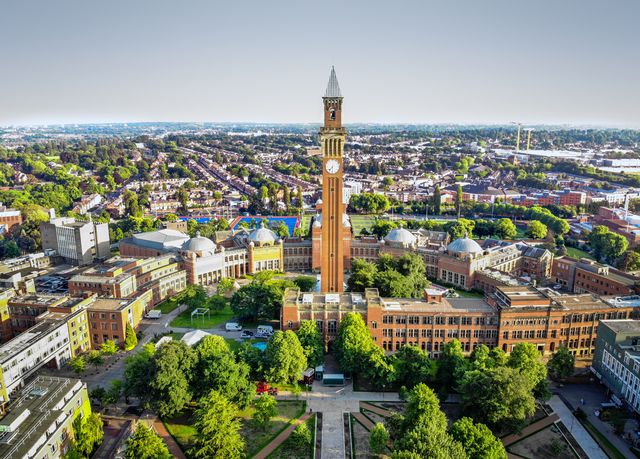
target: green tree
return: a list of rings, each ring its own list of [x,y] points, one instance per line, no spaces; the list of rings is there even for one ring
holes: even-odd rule
[[[416,346],[406,345],[401,347],[399,351],[395,354],[395,359],[394,363],[397,382],[409,388],[413,387],[420,383],[425,383],[434,379],[436,368],[436,364],[434,360],[430,359],[426,352],[423,351]]]
[[[138,342],[136,334],[131,324],[127,321],[126,325],[125,334],[124,349],[127,351],[134,349]]]
[[[455,221],[445,225],[445,230],[449,233],[451,238],[455,240],[466,236],[467,237],[471,238],[473,230],[475,226],[474,222],[470,220],[462,218],[460,218]]]
[[[266,394],[257,398],[254,402],[254,406],[255,410],[252,417],[253,421],[260,427],[265,430],[272,418],[278,414],[276,399],[270,395]]]
[[[640,270],[640,253],[631,250],[627,250],[620,258],[617,263],[617,266],[621,269],[625,271],[635,271]]]
[[[124,459],[171,459],[172,457],[164,442],[152,429],[148,427],[142,422],[138,422],[133,433],[126,442],[126,449],[124,455]]]
[[[87,358],[88,362],[95,366],[96,368],[104,363],[104,359],[101,352],[96,350],[92,350],[87,354]]]
[[[95,413],[91,413],[89,416],[82,416],[78,415],[73,422],[74,439],[77,450],[85,456],[90,456],[94,449],[102,443],[103,435],[103,422],[99,415]]]
[[[440,215],[441,211],[441,193],[440,186],[436,185],[434,189],[433,200],[434,215]]]
[[[537,220],[531,220],[528,225],[527,232],[528,236],[533,239],[542,239],[546,238],[548,231],[547,226],[543,223]]]
[[[118,348],[114,341],[112,340],[106,340],[101,346],[101,350],[102,354],[109,356],[113,355],[117,352]]]
[[[377,218],[374,222],[370,229],[371,234],[375,235],[379,238],[383,238],[393,229],[397,227],[396,223],[392,221],[379,218]]]
[[[498,238],[503,239],[513,239],[517,234],[517,229],[514,223],[510,219],[506,218],[501,218],[496,224],[495,229],[495,233]]]
[[[237,362],[226,341],[221,336],[211,335],[204,338],[200,341],[195,349],[198,357],[195,372],[194,384],[196,392],[203,395],[213,389],[219,392],[229,400],[242,408],[247,406],[255,395],[255,388],[248,378],[250,370],[247,364],[243,362]]]
[[[285,238],[290,237],[289,228],[285,222],[281,221],[273,228],[273,231],[281,238]]]
[[[207,396],[200,399],[194,415],[195,419],[194,426],[196,433],[193,447],[190,451],[190,455],[197,459],[239,459],[244,456],[245,444],[240,432],[240,422],[236,416],[236,407],[217,391],[213,390]]]
[[[313,290],[316,284],[316,278],[311,276],[298,276],[292,280],[302,292],[309,292]]]
[[[308,365],[315,367],[323,361],[324,355],[324,347],[323,338],[314,320],[302,320],[296,333],[304,352]]]
[[[459,183],[458,185],[455,200],[455,208],[458,218],[460,218],[461,208],[462,208],[463,196],[463,191],[462,187]]]
[[[369,441],[370,449],[373,453],[378,455],[382,453],[386,447],[387,443],[389,439],[389,434],[385,427],[383,423],[378,422],[373,427],[370,432]]]
[[[152,374],[148,375],[150,398],[153,407],[161,417],[170,417],[181,411],[185,404],[191,400],[192,396],[190,384],[193,371],[197,358],[195,351],[181,341],[172,341],[162,345],[156,350],[151,359],[153,364]]]
[[[311,443],[313,438],[312,434],[307,425],[307,423],[300,423],[294,430],[290,438],[294,446],[299,449],[307,448]]]
[[[123,382],[117,379],[111,381],[106,396],[106,402],[109,404],[113,404],[117,403],[120,398],[122,394],[123,388]]]
[[[149,377],[154,370],[154,366],[152,358],[155,351],[155,347],[153,343],[149,343],[143,347],[140,351],[126,358],[125,362],[124,385],[124,391],[127,396],[131,395],[139,398],[144,405],[150,400]]]
[[[437,375],[437,380],[442,386],[444,390],[448,391],[452,389],[455,383],[464,372],[467,366],[467,362],[464,357],[461,343],[456,339],[454,339],[444,345],[438,362]]]
[[[537,391],[541,391],[545,387],[547,375],[547,368],[543,361],[542,356],[535,345],[530,343],[517,343],[514,347],[509,357],[508,366],[517,369],[527,377],[531,383],[531,386]]]
[[[460,382],[458,388],[461,398],[462,405],[466,412],[471,413],[475,419],[493,426],[506,426],[512,428],[517,428],[523,425],[526,421],[535,412],[535,399],[532,393],[533,387],[529,378],[517,369],[506,367],[497,367],[483,371],[475,370],[466,372]]]
[[[463,446],[470,459],[506,459],[507,455],[503,444],[491,431],[486,425],[479,423],[474,423],[472,419],[468,417],[463,417],[455,422],[450,429],[450,435]]]
[[[232,294],[235,287],[235,280],[231,278],[223,278],[219,283],[217,287],[217,293],[220,295],[228,295]]]
[[[575,364],[575,357],[566,346],[561,346],[558,350],[547,363],[548,370],[552,378],[557,379],[564,379],[573,375]]]
[[[301,376],[302,372],[307,368],[307,360],[302,346],[296,334],[291,329],[284,332],[280,331],[276,331],[269,341],[265,352],[268,369],[267,373],[270,381],[281,383],[297,381]]]
[[[365,288],[369,288],[374,286],[376,281],[376,277],[378,273],[377,265],[362,259],[353,259],[351,268],[352,272],[347,282],[350,291],[359,292],[363,292]]]
[[[612,232],[605,226],[596,226],[589,235],[589,241],[594,254],[597,258],[607,260],[612,262],[614,260],[627,250],[628,246],[628,242],[626,238],[618,234]]]
[[[353,373],[363,372],[367,366],[374,347],[377,347],[373,340],[369,331],[360,314],[354,313],[349,313],[343,317],[339,325],[338,336],[334,343],[334,353],[343,371]]]
[[[75,357],[71,359],[70,364],[71,367],[75,373],[80,374],[85,372],[86,370],[86,359],[81,355]]]
[[[267,285],[255,282],[253,282],[242,287],[232,295],[230,304],[232,309],[239,319],[243,321],[255,322],[260,318],[266,318],[271,319],[275,316],[281,305],[282,297],[278,289],[271,285]]]

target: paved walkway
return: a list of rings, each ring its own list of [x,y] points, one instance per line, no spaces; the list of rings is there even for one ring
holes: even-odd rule
[[[300,424],[307,421],[311,417],[312,413],[307,412],[297,419],[283,431],[273,440],[254,456],[253,455],[253,459],[265,459],[283,443],[291,434],[296,427]]]
[[[562,422],[590,459],[608,459],[608,457],[595,441],[560,398],[555,394],[547,403],[559,417]]]
[[[187,459],[180,447],[175,440],[169,433],[162,422],[158,417],[153,420],[153,427],[157,434],[162,438],[170,452],[173,457],[177,459]]]
[[[505,447],[517,442],[526,437],[545,428],[559,420],[559,415],[555,414],[550,415],[524,428],[520,434],[515,434],[509,435],[501,439],[502,442]]]

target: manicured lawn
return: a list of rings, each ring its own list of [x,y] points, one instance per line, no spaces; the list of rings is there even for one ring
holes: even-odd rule
[[[312,435],[312,440],[309,446],[300,448],[294,445],[290,436],[287,440],[268,456],[269,459],[311,459],[313,456],[315,424],[315,413],[305,423]]]
[[[182,450],[186,453],[192,445],[193,438],[196,433],[195,429],[192,425],[194,421],[192,418],[193,416],[193,410],[187,409],[180,414],[180,415],[168,420],[163,420],[163,422],[168,431],[180,446]]]
[[[195,317],[191,321],[191,311],[187,310],[176,317],[170,324],[171,327],[187,328],[208,329],[212,328],[229,321],[235,316],[229,305],[222,310],[223,311],[217,312],[211,311],[210,316],[199,317]]]
[[[591,260],[595,260],[595,259],[592,255],[585,251],[572,247],[566,247],[567,253],[568,256],[574,258],[578,259],[582,258],[586,258]]]
[[[173,332],[168,335],[168,336],[172,337],[173,340],[179,341],[185,334],[186,333]]]
[[[462,299],[463,298],[483,298],[484,296],[482,293],[474,291],[468,291],[456,289],[456,291]]]
[[[350,216],[353,232],[354,235],[359,236],[362,229],[364,228],[370,229],[374,222],[376,217],[375,215],[362,215],[350,214]]]
[[[251,457],[263,448],[295,419],[301,416],[304,412],[306,404],[302,401],[278,401],[278,414],[264,430],[254,425],[251,418],[254,411],[253,406],[238,412],[238,415],[242,420],[241,436],[246,440],[247,457]]]
[[[160,310],[163,314],[167,314],[171,312],[176,309],[179,305],[179,303],[174,299],[176,298],[172,298],[164,301],[155,308],[156,309]]]

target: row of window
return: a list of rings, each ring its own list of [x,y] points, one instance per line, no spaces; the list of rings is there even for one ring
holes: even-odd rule
[[[409,316],[403,315],[399,316],[385,315],[383,317],[383,324],[387,324],[434,325],[495,325],[495,319],[491,317],[443,316]]]

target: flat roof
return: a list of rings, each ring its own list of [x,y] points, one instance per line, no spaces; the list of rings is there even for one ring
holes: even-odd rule
[[[428,302],[418,299],[382,298],[382,303],[383,313],[401,312],[440,313],[462,313],[466,312],[487,313],[495,313],[494,309],[481,298],[443,298],[441,302]]]
[[[0,420],[0,426],[9,431],[0,432],[0,458],[6,459],[27,457],[37,440],[41,438],[60,418],[69,416],[67,403],[62,403],[66,396],[69,400],[86,386],[81,380],[48,376],[39,376],[20,391],[20,396],[9,406],[7,415]],[[67,397],[71,392],[72,397]]]
[[[626,319],[619,320],[601,320],[600,323],[605,325],[609,328],[616,333],[636,333],[640,334],[640,320]]]
[[[50,318],[38,322],[32,327],[0,346],[0,363],[4,363],[12,358],[16,354],[21,351],[30,346],[41,339],[53,330],[64,324],[64,320],[57,318]]]
[[[65,301],[69,297],[65,295],[45,295],[39,294],[33,295],[26,295],[16,296],[12,297],[9,301],[10,304],[14,304],[18,303],[23,304],[30,304],[36,306],[49,306],[59,302]]]
[[[536,289],[530,286],[500,286],[495,289],[501,292],[508,298],[512,300],[517,300],[546,299],[547,297],[542,293]]]
[[[108,310],[115,311],[123,308],[130,304],[133,300],[129,299],[102,298],[96,298],[96,300],[90,304],[88,308],[91,310]]]

